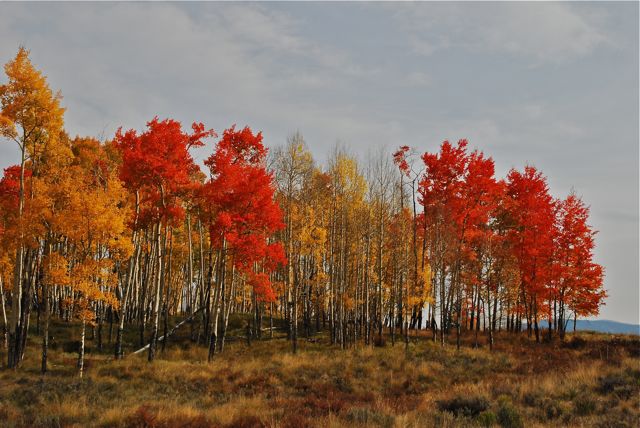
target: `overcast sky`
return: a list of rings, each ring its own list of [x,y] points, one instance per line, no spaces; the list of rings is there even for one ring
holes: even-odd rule
[[[638,182],[639,139],[638,80],[638,2],[623,3],[440,3],[402,4],[376,3],[322,4],[316,3],[222,4],[122,3],[0,4],[0,63],[9,62],[21,44],[31,50],[32,61],[47,75],[51,88],[63,91],[68,133],[111,138],[118,126],[141,129],[152,116],[173,117],[186,123],[201,121],[219,132],[234,123],[263,131],[268,146],[281,145],[292,131],[300,130],[317,159],[323,162],[337,140],[342,142],[350,152],[364,159],[367,150],[384,145],[390,148],[406,144],[431,152],[445,139],[469,138],[470,144],[495,158],[498,175],[531,163],[546,173],[553,195],[563,197],[573,188],[591,206],[592,224],[598,230],[596,260],[606,268],[605,286],[611,294],[599,318],[639,323]],[[16,162],[18,149],[4,140],[0,144],[0,168]]]

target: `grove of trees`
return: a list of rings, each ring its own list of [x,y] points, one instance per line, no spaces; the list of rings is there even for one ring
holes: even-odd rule
[[[336,147],[325,166],[315,162],[300,133],[293,133],[284,145],[268,152],[261,133],[232,126],[219,136],[199,122],[186,129],[177,120],[152,118],[141,131],[121,129],[105,143],[91,137],[70,137],[65,131],[61,94],[51,91],[43,74],[34,67],[23,47],[5,66],[6,83],[0,85],[0,137],[17,148],[21,164],[6,168],[0,184],[0,293],[2,321],[0,348],[6,350],[6,367],[19,367],[28,340],[42,343],[42,373],[46,372],[51,318],[81,324],[77,369],[83,375],[85,332],[89,329],[98,349],[110,346],[116,360],[139,348],[152,360],[169,342],[176,317],[189,323],[192,340],[208,348],[210,361],[223,351],[231,314],[248,314],[247,339],[273,336],[275,319],[282,319],[294,353],[300,338],[327,331],[332,344],[346,348],[356,344],[375,345],[399,341],[408,346],[411,335],[427,328],[429,338],[444,345],[455,336],[458,347],[463,330],[484,334],[492,347],[496,331],[524,332],[537,341],[556,334],[563,338],[572,320],[597,314],[604,300],[603,268],[593,261],[595,231],[589,226],[589,209],[576,193],[559,200],[551,195],[544,175],[532,166],[510,171],[505,179],[495,177],[493,159],[468,147],[467,141],[443,142],[437,151],[419,154],[418,149],[402,145],[395,153],[377,152],[363,162]],[[192,159],[190,148],[213,145],[203,169]],[[138,346],[127,350],[123,345],[124,331],[137,331]],[[35,321],[35,334],[27,334]]]

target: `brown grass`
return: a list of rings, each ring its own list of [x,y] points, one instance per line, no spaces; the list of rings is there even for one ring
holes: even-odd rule
[[[496,349],[491,353],[486,346],[474,350],[472,336],[466,337],[460,352],[452,345],[440,346],[423,337],[414,338],[406,352],[403,344],[367,347],[361,345],[344,351],[329,345],[325,337],[319,336],[315,342],[301,341],[299,354],[291,355],[286,339],[255,341],[250,349],[242,340],[231,341],[222,355],[217,355],[212,363],[206,363],[206,349],[190,343],[186,337],[176,338],[169,348],[152,364],[147,363],[145,355],[131,356],[122,361],[113,361],[108,354],[89,353],[90,364],[84,379],[75,377],[75,356],[60,349],[51,351],[51,371],[43,378],[39,374],[38,344],[31,340],[23,366],[16,371],[0,370],[0,426],[17,427],[99,426],[110,427],[228,427],[375,426],[398,427],[462,426],[637,426],[640,422],[640,342],[637,337],[582,334],[566,341],[537,344],[525,337],[503,334],[498,335]]]

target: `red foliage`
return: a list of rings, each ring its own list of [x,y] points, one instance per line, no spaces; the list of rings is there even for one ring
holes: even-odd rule
[[[432,233],[429,239],[438,241],[438,259],[433,262],[454,272],[460,271],[463,283],[469,286],[478,285],[483,282],[492,290],[496,290],[498,280],[491,275],[481,275],[483,254],[490,254],[497,264],[493,269],[500,270],[508,260],[515,260],[519,273],[520,287],[516,303],[534,320],[541,314],[550,314],[553,301],[568,306],[580,316],[596,314],[606,293],[602,288],[603,268],[592,261],[595,234],[587,224],[588,210],[578,198],[571,194],[565,201],[556,203],[550,194],[545,176],[530,165],[524,171],[510,170],[506,181],[495,181],[493,160],[476,151],[467,154],[467,140],[460,140],[455,146],[446,141],[442,144],[438,153],[426,153],[422,156],[426,169],[420,178],[418,192],[424,212],[417,220],[422,233]],[[407,170],[406,159],[407,147],[402,147],[394,155],[394,161],[403,172]]]
[[[179,199],[195,185],[193,178],[199,168],[194,162],[189,152],[190,147],[202,146],[204,139],[216,135],[213,130],[206,130],[201,122],[192,124],[192,133],[183,132],[180,122],[170,119],[160,121],[156,117],[147,124],[147,130],[139,135],[134,129],[123,133],[121,128],[117,131],[114,144],[122,156],[122,163],[120,171],[120,178],[131,191],[140,193],[142,208],[138,224],[143,226],[149,222],[181,220],[184,212]]]
[[[234,265],[247,275],[259,299],[272,301],[275,297],[267,274],[254,274],[255,263],[261,263],[263,268],[269,271],[286,261],[281,244],[267,242],[274,232],[284,227],[282,211],[274,199],[273,177],[265,168],[266,149],[262,144],[262,133],[254,134],[248,126],[237,132],[234,126],[225,131],[214,152],[204,163],[210,168],[212,178],[202,187],[201,194],[204,203],[203,210],[208,222],[211,242],[219,247],[224,243],[228,251],[233,254]]]
[[[571,193],[567,198],[557,203],[556,231],[554,243],[553,268],[553,287],[554,297],[562,304],[567,303],[581,316],[597,315],[607,293],[602,288],[604,272],[602,266],[593,262],[594,237],[596,233],[588,223],[589,210],[580,198]]]
[[[398,151],[393,154],[393,158],[394,162],[398,167],[403,174],[409,176],[410,170],[410,166],[407,160],[407,156],[410,151],[410,147],[405,145],[400,147]]]
[[[4,175],[0,181],[0,237],[4,237],[10,240],[13,238],[5,235],[7,231],[14,229],[18,221],[20,182],[20,166],[15,165],[4,169]],[[29,193],[31,180],[27,179],[32,176],[31,170],[25,168],[24,172],[25,182],[25,194]]]
[[[531,297],[534,311],[539,311],[539,307],[548,296],[548,284],[551,279],[551,263],[553,252],[554,224],[554,201],[549,193],[546,178],[532,166],[527,166],[523,172],[512,169],[508,175],[505,205],[510,219],[511,225],[508,236],[518,263],[522,287]]]
[[[20,173],[20,165],[14,165],[4,169],[4,175],[0,181],[0,204],[5,211],[13,210],[17,212],[19,203]],[[29,169],[25,169],[24,173],[25,175],[25,179],[31,176],[31,172]]]
[[[499,189],[494,176],[494,161],[490,158],[485,158],[483,153],[475,151],[467,154],[467,140],[460,140],[454,148],[448,141],[443,142],[439,153],[426,153],[422,156],[426,169],[419,183],[419,200],[424,208],[426,220],[432,225],[437,224],[449,237],[453,244],[449,247],[450,251],[449,257],[474,259],[473,246],[477,240],[483,240],[489,231],[487,225],[496,204],[496,193]]]

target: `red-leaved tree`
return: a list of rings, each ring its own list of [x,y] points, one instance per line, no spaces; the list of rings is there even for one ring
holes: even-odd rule
[[[250,284],[257,302],[270,302],[276,299],[268,274],[286,260],[281,242],[270,242],[273,234],[284,227],[282,211],[274,199],[273,175],[267,171],[265,162],[267,149],[262,145],[262,133],[255,134],[247,127],[237,131],[234,126],[225,131],[214,152],[204,163],[209,167],[211,176],[202,189],[203,211],[207,218],[211,244],[219,251],[214,298],[210,346],[210,359],[213,354],[219,336],[219,349],[223,349],[229,308],[227,282],[234,288],[237,273]],[[226,280],[229,270],[231,270],[231,281]],[[219,324],[222,328],[218,335]]]
[[[156,117],[147,124],[147,130],[139,135],[134,129],[123,133],[120,128],[117,132],[114,143],[122,158],[120,177],[124,184],[135,196],[135,213],[132,222],[134,244],[139,245],[137,230],[151,228],[154,238],[150,254],[156,260],[153,281],[152,329],[148,356],[149,362],[154,359],[158,333],[158,316],[161,297],[160,292],[164,283],[165,270],[163,266],[169,229],[184,217],[183,198],[194,185],[192,178],[199,168],[194,162],[189,150],[193,147],[204,146],[203,140],[216,134],[211,130],[206,130],[202,123],[192,123],[192,133],[184,132],[180,122],[170,119],[160,120]],[[133,277],[134,269],[129,269],[129,279]],[[132,265],[136,263],[137,257],[133,256],[131,261]]]

